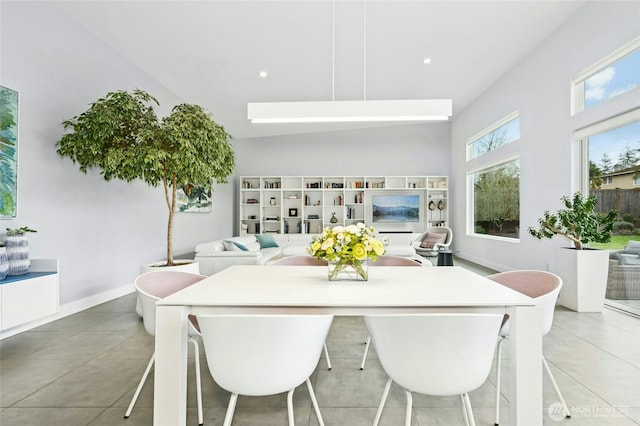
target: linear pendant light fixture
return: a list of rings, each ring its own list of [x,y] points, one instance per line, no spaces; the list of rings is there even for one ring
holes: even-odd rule
[[[448,120],[452,114],[452,99],[380,100],[366,100],[366,0],[364,0],[363,28],[364,58],[363,63],[364,99],[355,101],[335,101],[335,0],[333,4],[332,59],[332,101],[294,102],[263,102],[247,104],[248,119],[253,123],[312,123],[345,122],[444,121]]]
[[[248,117],[252,123],[311,123],[334,122],[382,122],[405,121],[427,121],[448,120],[452,113],[452,101],[448,99],[435,99],[433,100],[373,100],[351,101],[303,102],[280,102],[248,103]]]

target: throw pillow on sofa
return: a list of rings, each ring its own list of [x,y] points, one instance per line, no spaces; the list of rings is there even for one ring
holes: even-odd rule
[[[260,249],[269,248],[279,247],[273,235],[265,234],[256,234],[256,238],[260,246]]]
[[[233,241],[224,240],[223,242],[224,248],[225,246],[225,251],[249,251],[247,247],[240,243]]]

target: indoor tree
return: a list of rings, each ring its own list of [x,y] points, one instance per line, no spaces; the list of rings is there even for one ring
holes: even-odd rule
[[[563,236],[572,242],[576,250],[583,250],[586,244],[591,242],[606,243],[610,241],[615,219],[618,211],[612,209],[606,215],[595,212],[595,208],[597,204],[597,198],[593,195],[583,197],[581,193],[577,192],[570,198],[566,196],[562,196],[562,202],[565,208],[553,213],[545,211],[542,217],[538,220],[539,228],[529,227],[528,232],[534,237],[539,239],[546,238],[551,238],[556,235]]]
[[[214,182],[226,183],[235,166],[235,156],[230,143],[231,138],[222,126],[218,125],[204,109],[197,105],[183,104],[175,106],[170,115],[160,120],[155,114],[154,105],[159,105],[158,101],[146,92],[136,89],[130,93],[126,91],[111,92],[94,102],[87,111],[61,123],[67,131],[56,144],[58,154],[71,159],[83,173],[92,168],[99,168],[105,180],[118,179],[128,182],[139,179],[153,187],[162,184],[168,211],[167,238],[167,266],[174,265],[172,242],[173,221],[176,208],[177,189],[186,185],[192,185],[210,188]]]

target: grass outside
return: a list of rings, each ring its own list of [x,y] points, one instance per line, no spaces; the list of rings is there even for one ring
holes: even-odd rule
[[[603,249],[608,250],[616,250],[623,249],[627,244],[629,240],[640,240],[640,235],[613,235],[611,241],[608,243],[590,243],[589,246],[591,248]]]

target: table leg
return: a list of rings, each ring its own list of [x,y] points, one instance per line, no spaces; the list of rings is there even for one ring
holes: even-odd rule
[[[153,424],[157,426],[161,425],[174,426],[184,426],[186,422],[187,345],[188,331],[187,308],[183,306],[156,306],[156,325],[155,348],[156,358],[154,372],[154,407]]]
[[[509,309],[510,319],[510,369],[509,373],[510,387],[510,424],[517,425],[543,425],[542,378],[542,355],[541,308],[537,306],[517,306]]]

